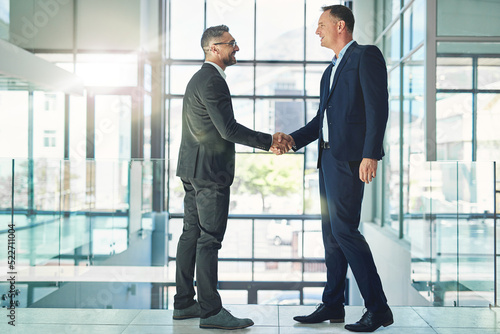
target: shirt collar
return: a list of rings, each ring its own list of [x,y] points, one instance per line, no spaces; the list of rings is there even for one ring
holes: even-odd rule
[[[332,62],[335,66],[335,63],[341,60],[346,51],[349,47],[354,41],[355,40],[351,40],[350,42],[346,44],[342,50],[340,51],[338,57],[336,54],[332,60]]]
[[[220,66],[213,62],[209,61],[205,61],[205,63],[207,63],[213,65],[218,71],[221,76],[225,79],[226,79],[226,75],[224,71]]]

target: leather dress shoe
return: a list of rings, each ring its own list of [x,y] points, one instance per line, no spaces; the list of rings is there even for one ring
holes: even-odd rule
[[[338,308],[328,308],[325,304],[321,303],[314,312],[309,315],[305,316],[295,316],[293,319],[299,322],[304,323],[319,323],[330,319],[330,323],[340,323],[344,322],[345,316],[345,311],[343,306]]]
[[[254,323],[251,319],[245,318],[239,318],[235,317],[229,313],[226,309],[222,308],[216,315],[211,316],[207,318],[201,318],[199,327],[207,329],[217,329],[232,330],[245,328],[254,325]]]
[[[194,304],[187,308],[183,309],[174,309],[173,314],[173,319],[176,320],[182,320],[194,318],[198,318],[200,317],[201,309],[199,304],[196,300]]]
[[[375,313],[368,311],[363,315],[359,321],[354,324],[349,324],[345,325],[345,329],[355,332],[372,332],[382,326],[386,327],[394,323],[393,316],[392,312],[389,307],[385,312]]]

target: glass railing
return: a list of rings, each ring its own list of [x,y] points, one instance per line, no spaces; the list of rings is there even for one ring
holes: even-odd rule
[[[496,220],[495,193],[500,188],[495,179],[496,171],[494,162],[414,162],[409,169],[410,186],[408,200],[405,204],[404,231],[405,236],[411,243],[412,267],[412,277],[413,285],[425,298],[436,306],[478,306],[497,305],[495,263],[498,255],[495,248]]]
[[[5,249],[0,254],[0,297],[8,295],[10,274],[16,278],[16,289],[19,293],[15,298],[20,307],[111,307],[162,308],[172,304],[175,287],[175,256],[177,241],[182,230],[182,213],[152,212],[154,175],[163,173],[166,165],[164,160],[100,160],[74,161],[43,159],[28,160],[18,159],[12,160],[0,160],[0,223],[0,249]],[[220,259],[219,273],[221,290],[230,290],[228,300],[240,303],[304,303],[315,304],[321,301],[321,286],[326,279],[321,238],[321,225],[318,215],[272,215],[231,214]],[[16,259],[10,257],[7,251],[11,239]],[[7,298],[0,301],[0,307],[4,307],[10,302]],[[16,260],[12,268],[5,265],[11,260]]]
[[[11,303],[19,307],[33,306],[48,295],[55,295],[56,305],[104,308],[111,304],[106,302],[95,304],[95,291],[104,292],[104,299],[117,286],[102,289],[102,282],[112,282],[126,289],[131,287],[130,282],[142,282],[150,283],[148,279],[135,279],[132,274],[119,272],[124,268],[152,267],[151,242],[154,234],[152,230],[152,205],[153,171],[164,168],[164,161],[123,160],[75,161],[43,159],[2,159],[0,163],[0,281],[0,307],[9,307]],[[165,247],[165,227],[157,242]],[[155,260],[165,264],[165,258]],[[74,296],[76,290],[79,297]],[[117,271],[109,270],[116,267]],[[57,297],[58,291],[62,297]]]
[[[8,232],[8,225],[14,222],[16,235],[16,266],[57,266],[69,264],[80,265],[98,265],[101,260],[126,250],[129,246],[129,236],[143,229],[151,229],[151,205],[152,171],[156,161],[66,161],[45,159],[27,160],[18,159],[14,160],[0,160],[0,183],[2,187],[0,205],[0,235],[5,236]],[[1,249],[6,249],[7,238],[1,237],[0,242]],[[1,261],[5,260],[5,251],[0,256]]]
[[[175,289],[175,251],[182,228],[182,213],[153,212],[153,175],[162,174],[167,164],[161,160],[99,160],[77,161],[42,159],[0,159],[0,296],[0,308],[9,304],[10,278],[15,277],[15,301],[22,307],[163,308],[171,306]],[[496,211],[499,206],[499,185],[494,163],[437,162],[412,163],[408,168],[409,184],[403,227],[405,238],[410,241],[412,261],[411,265],[413,286],[423,297],[437,306],[472,306],[497,305],[497,285]],[[230,214],[224,245],[220,252],[219,274],[221,294],[228,303],[247,303],[315,304],[321,301],[321,291],[326,277],[319,215]]]

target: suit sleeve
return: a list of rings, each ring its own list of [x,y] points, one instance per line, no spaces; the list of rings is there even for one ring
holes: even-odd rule
[[[362,158],[370,158],[380,160],[383,156],[383,142],[388,116],[388,107],[387,70],[385,61],[380,51],[377,47],[373,46],[368,48],[362,55],[360,61],[359,74],[361,87],[364,99],[366,118],[366,132],[365,139]]]
[[[206,107],[209,116],[222,138],[228,141],[268,151],[272,144],[272,135],[252,130],[238,123],[235,119],[229,90],[225,81],[221,76],[214,76],[207,84],[202,94],[202,98]]]
[[[305,126],[290,134],[294,138],[296,149],[293,150],[298,150],[301,148],[306,146],[310,143],[319,138],[320,128],[323,126],[320,123],[320,113],[321,103],[314,118],[305,125]],[[328,68],[324,72],[321,79],[320,83],[321,89],[325,85],[329,84],[329,80],[332,66],[331,63]],[[321,97],[319,101],[321,102]]]
[[[320,116],[319,109],[316,115],[310,122],[308,122],[305,126],[290,134],[294,140],[296,145],[296,151],[306,146],[310,143],[319,138],[319,130]]]

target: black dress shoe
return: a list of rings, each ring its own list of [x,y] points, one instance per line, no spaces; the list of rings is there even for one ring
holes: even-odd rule
[[[359,321],[354,324],[349,324],[345,325],[345,329],[355,332],[373,332],[381,326],[386,327],[390,325],[394,322],[392,313],[389,307],[385,312],[375,313],[368,311],[363,315]]]
[[[293,319],[299,322],[306,323],[319,323],[330,319],[330,323],[340,323],[344,322],[345,315],[345,311],[343,306],[338,308],[328,308],[325,304],[321,303],[313,313],[309,315],[305,316],[295,316]]]

